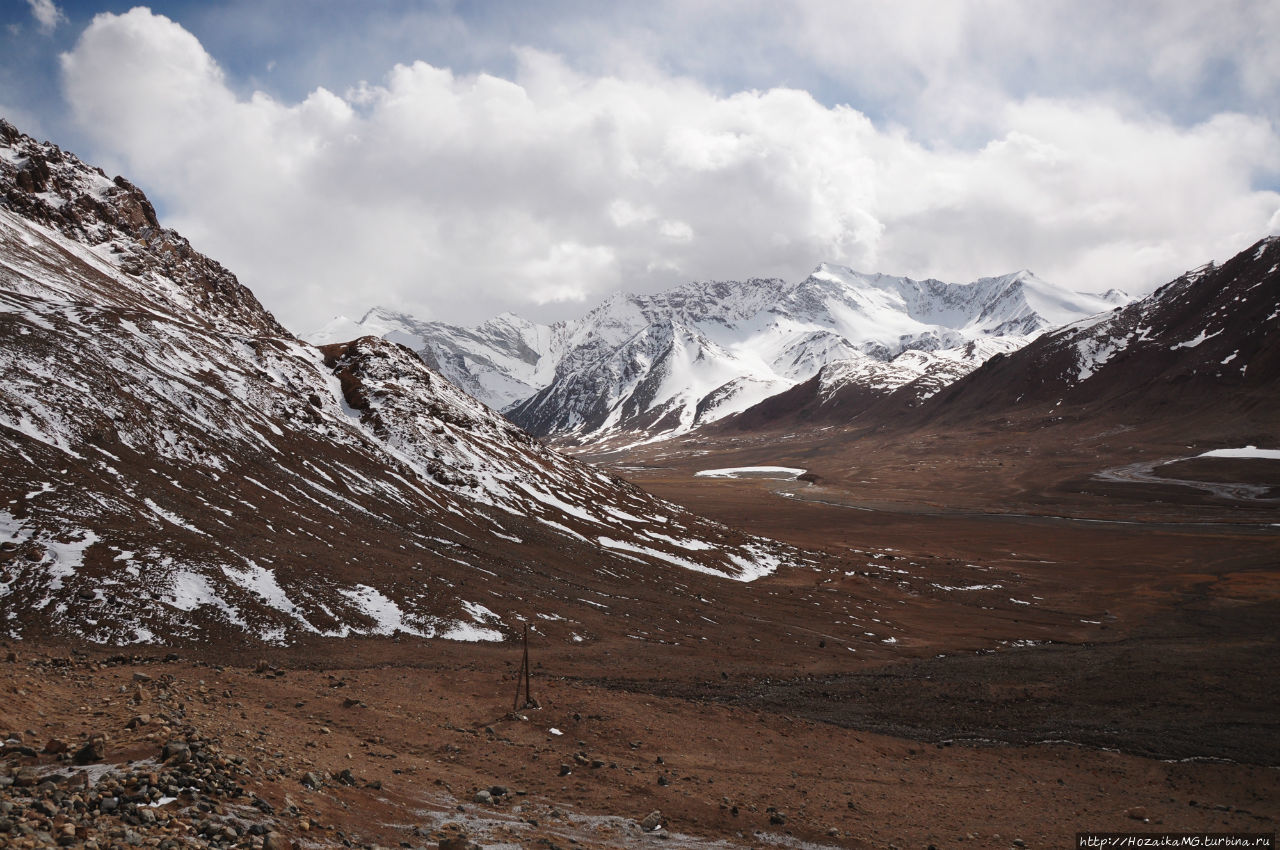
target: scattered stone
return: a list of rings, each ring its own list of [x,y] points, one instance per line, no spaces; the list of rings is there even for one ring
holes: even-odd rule
[[[301,784],[306,787],[314,790],[320,788],[322,784],[322,780],[315,772],[307,771],[303,776],[301,780]]]
[[[491,805],[493,802],[493,797],[489,791],[481,789],[474,794],[473,802],[478,804]]]

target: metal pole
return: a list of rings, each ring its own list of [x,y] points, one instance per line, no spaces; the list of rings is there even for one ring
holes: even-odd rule
[[[528,707],[532,702],[530,687],[530,668],[528,650],[528,624],[526,623],[524,629],[524,668],[526,707]]]

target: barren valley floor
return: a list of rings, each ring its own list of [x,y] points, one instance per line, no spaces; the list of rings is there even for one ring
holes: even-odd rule
[[[4,749],[6,764],[66,776],[56,793],[79,792],[73,764],[41,752],[51,739],[77,751],[94,734],[106,734],[104,758],[123,777],[121,799],[142,785],[161,789],[149,819],[21,812],[32,832],[0,835],[12,847],[35,846],[40,833],[124,844],[127,836],[223,841],[223,846],[435,846],[462,833],[481,846],[542,847],[724,846],[940,847],[1068,847],[1078,830],[1275,832],[1280,812],[1280,689],[1274,672],[1280,621],[1280,535],[1263,505],[1234,520],[1229,506],[1191,502],[1137,522],[1094,521],[1046,516],[1042,501],[997,513],[959,497],[950,511],[944,486],[931,501],[901,498],[909,482],[882,479],[877,489],[753,480],[694,479],[694,457],[626,468],[639,485],[706,515],[826,555],[815,564],[744,584],[707,579],[705,589],[723,608],[746,612],[730,626],[684,624],[696,639],[646,627],[654,613],[624,598],[583,645],[532,638],[534,708],[512,713],[519,647],[398,638],[331,641],[268,650],[201,648],[116,652],[10,641],[0,670],[0,727],[22,738]],[[158,764],[163,744],[177,738],[196,748],[195,770]],[[645,832],[639,823],[658,810],[663,829]],[[30,785],[0,790],[11,801],[33,791]],[[210,781],[192,790],[175,780],[194,775]],[[505,792],[476,803],[482,789]]]

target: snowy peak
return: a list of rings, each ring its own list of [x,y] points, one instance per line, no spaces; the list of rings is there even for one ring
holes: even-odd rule
[[[1113,308],[1124,296],[1114,291],[1105,297],[1065,290],[1044,281],[1027,270],[996,277],[987,277],[965,284],[944,283],[935,279],[922,280],[878,274],[864,274],[842,266],[821,264],[810,277],[812,288],[822,293],[816,300],[832,301],[887,330],[892,327],[910,329],[910,322],[922,327],[921,336],[930,335],[923,328],[948,328],[970,338],[980,335],[1028,335]],[[894,314],[902,314],[895,324],[890,318]],[[887,334],[881,334],[879,341],[887,342]]]

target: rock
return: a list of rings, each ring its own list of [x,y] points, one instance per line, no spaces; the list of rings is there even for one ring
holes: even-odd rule
[[[109,796],[100,798],[98,807],[100,812],[107,813],[115,811],[119,805],[119,799],[113,796]]]
[[[350,769],[346,768],[338,774],[337,779],[340,783],[345,785],[354,786],[358,784],[357,780]]]
[[[494,785],[488,789],[490,794],[494,797],[498,797],[507,796],[509,792],[506,786]]]
[[[1127,816],[1132,819],[1144,821],[1148,820],[1148,814],[1146,808],[1141,806],[1130,807],[1126,812]]]
[[[440,840],[438,847],[441,850],[481,850],[478,845],[470,841],[464,836],[454,836],[456,837],[447,838]]]
[[[655,810],[650,813],[639,823],[642,830],[649,832],[659,829],[663,824],[663,816],[660,810]]]
[[[33,767],[21,767],[13,777],[13,784],[17,787],[33,787],[39,783],[39,776]]]
[[[73,759],[78,764],[88,764],[101,761],[105,758],[107,738],[105,734],[92,734],[83,747],[75,753]]]
[[[301,779],[301,784],[307,788],[314,789],[321,787],[322,781],[320,777],[314,772],[308,770]]]
[[[69,746],[66,741],[58,738],[52,738],[45,744],[44,751],[47,754],[55,755],[67,752],[69,750]]]
[[[572,774],[572,768],[567,764],[561,764],[559,767],[559,776],[563,777]]]
[[[131,729],[135,729],[149,724],[151,720],[151,716],[148,714],[141,714],[135,716],[127,723],[126,728]]]
[[[483,789],[476,792],[473,798],[473,802],[480,804],[491,805],[493,802],[493,797],[489,791]]]
[[[268,831],[263,837],[262,850],[288,850],[288,844],[285,839],[280,833],[273,831]]]
[[[191,749],[187,742],[175,739],[170,741],[164,745],[162,752],[162,760],[166,765],[175,766],[184,764],[191,760]]]
[[[780,811],[774,811],[769,818],[769,823],[772,825],[784,825],[786,822],[786,814]]]

